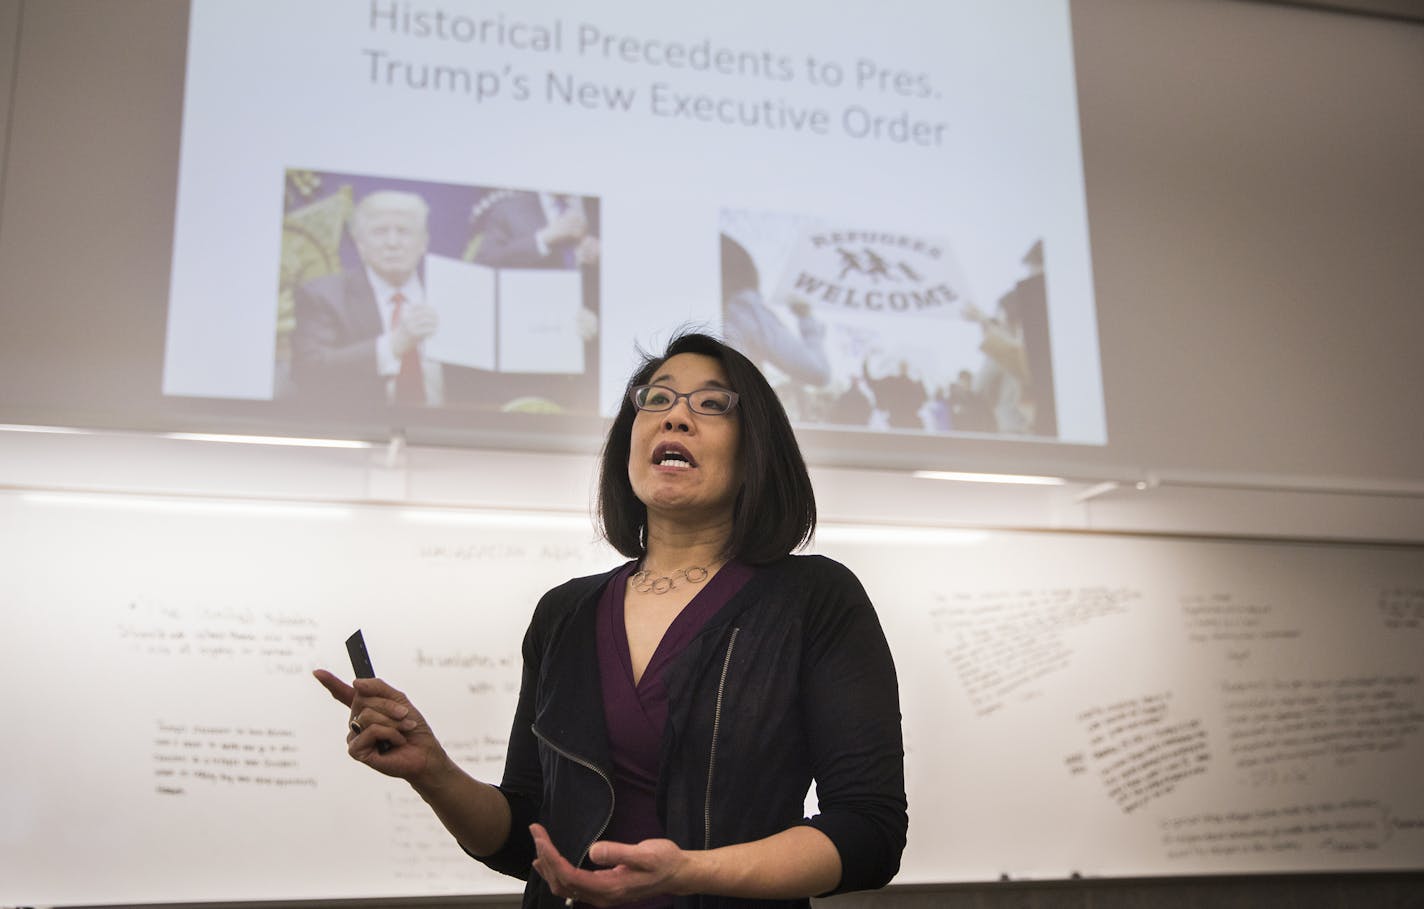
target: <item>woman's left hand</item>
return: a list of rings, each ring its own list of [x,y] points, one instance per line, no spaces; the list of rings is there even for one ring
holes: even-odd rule
[[[546,881],[556,896],[595,906],[615,905],[662,894],[691,892],[680,878],[690,867],[689,856],[670,839],[649,839],[636,844],[624,844],[602,841],[596,842],[589,850],[589,860],[602,867],[597,870],[576,868],[557,851],[544,828],[537,823],[530,826],[537,855],[533,867]]]

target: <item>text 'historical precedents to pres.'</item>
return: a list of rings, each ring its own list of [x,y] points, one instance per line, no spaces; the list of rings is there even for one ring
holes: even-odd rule
[[[412,3],[372,0],[364,13],[371,42],[357,49],[359,78],[373,90],[415,92],[466,99],[481,104],[536,104],[590,114],[645,116],[669,126],[682,125],[869,141],[914,148],[941,148],[947,144],[950,126],[936,102],[942,98],[926,72],[890,66],[864,55],[843,61],[811,50],[729,45],[701,35],[645,35],[611,31],[592,21],[528,20],[499,13],[480,16]],[[562,66],[544,66],[552,57],[565,61]],[[640,71],[655,74],[646,81],[637,78]],[[726,88],[708,89],[714,82]]]

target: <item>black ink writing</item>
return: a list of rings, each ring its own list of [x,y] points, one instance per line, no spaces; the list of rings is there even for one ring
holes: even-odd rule
[[[1078,718],[1089,737],[1087,760],[1096,770],[1108,794],[1125,813],[1132,813],[1152,801],[1174,791],[1182,782],[1206,772],[1211,760],[1205,728],[1199,719],[1172,719],[1169,714],[1171,694],[1163,693],[1116,702],[1084,711]],[[1069,758],[1070,773],[1079,755]]]
[[[1140,592],[1125,588],[1090,587],[1018,591],[999,591],[970,595],[957,595],[930,611],[936,632],[950,639],[946,654],[978,716],[987,715],[1003,708],[1012,694],[1031,697],[1028,687],[1048,675],[1066,669],[1073,657],[1064,634],[1088,623],[1125,612],[1128,604],[1140,598]]]
[[[317,786],[317,779],[303,772],[296,732],[291,729],[245,725],[178,722],[159,719],[151,743],[155,794],[168,796],[200,795],[204,792],[234,787],[287,788]]]

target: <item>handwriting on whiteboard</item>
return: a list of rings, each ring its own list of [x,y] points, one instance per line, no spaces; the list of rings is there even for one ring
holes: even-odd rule
[[[1377,599],[1377,609],[1385,628],[1392,630],[1417,630],[1424,629],[1424,587],[1408,587],[1400,586],[1380,590]]]
[[[1242,645],[1270,641],[1299,639],[1301,630],[1284,622],[1270,603],[1241,600],[1229,593],[1183,595],[1180,602],[1188,637],[1193,644],[1217,644]]]
[[[1044,677],[1067,668],[1073,657],[1064,633],[1096,620],[1124,613],[1130,604],[1142,598],[1140,591],[1129,587],[1083,587],[936,595],[941,604],[929,612],[936,632],[950,640],[945,652],[978,716],[985,716],[1003,708],[1012,694],[1031,698],[1029,687]]]
[[[184,722],[158,719],[151,743],[155,794],[166,796],[212,793],[237,787],[282,788],[316,787],[317,780],[303,770],[297,732],[289,728],[255,727],[241,724]]]
[[[389,854],[394,866],[394,877],[406,881],[428,880],[474,882],[497,876],[464,852],[423,800],[408,788],[401,787],[387,793],[388,828],[391,848]],[[500,778],[507,746],[507,737],[485,734],[463,738],[451,738],[444,743],[446,750],[459,766],[478,779],[495,781]]]
[[[222,606],[199,603],[172,603],[138,600],[127,603],[113,629],[115,635],[131,652],[153,659],[191,659],[216,662],[244,662],[270,674],[294,675],[306,672],[316,650],[319,624],[315,618],[303,614],[241,606]]]
[[[475,695],[498,694],[511,695],[517,693],[519,681],[520,657],[517,652],[493,653],[455,649],[436,652],[418,646],[414,658],[414,665],[423,669],[457,670],[466,676],[466,684],[468,692]]]
[[[1199,718],[1176,718],[1171,715],[1171,693],[1158,693],[1142,697],[1125,699],[1083,711],[1078,717],[1090,739],[1088,751],[1068,756],[1067,763],[1071,772],[1078,774],[1096,770],[1110,798],[1126,813],[1132,813],[1152,801],[1170,793],[1187,780],[1206,773],[1211,760],[1205,728]]]
[[[1378,851],[1396,830],[1386,806],[1375,800],[1352,800],[1311,802],[1274,807],[1235,809],[1165,818],[1158,821],[1165,855],[1171,860],[1242,857],[1258,859],[1295,853],[1304,855]]]
[[[1367,675],[1319,678],[1280,678],[1228,681],[1220,684],[1229,753],[1245,784],[1256,786],[1309,781],[1314,773],[1328,767],[1343,767],[1409,747],[1424,729],[1424,708],[1417,674]]]

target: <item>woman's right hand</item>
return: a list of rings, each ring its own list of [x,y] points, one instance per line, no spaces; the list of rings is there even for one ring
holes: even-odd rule
[[[318,668],[313,674],[335,699],[349,708],[347,743],[350,756],[384,774],[414,782],[449,767],[448,757],[423,717],[404,694],[379,679],[356,679],[350,686],[330,672]]]

